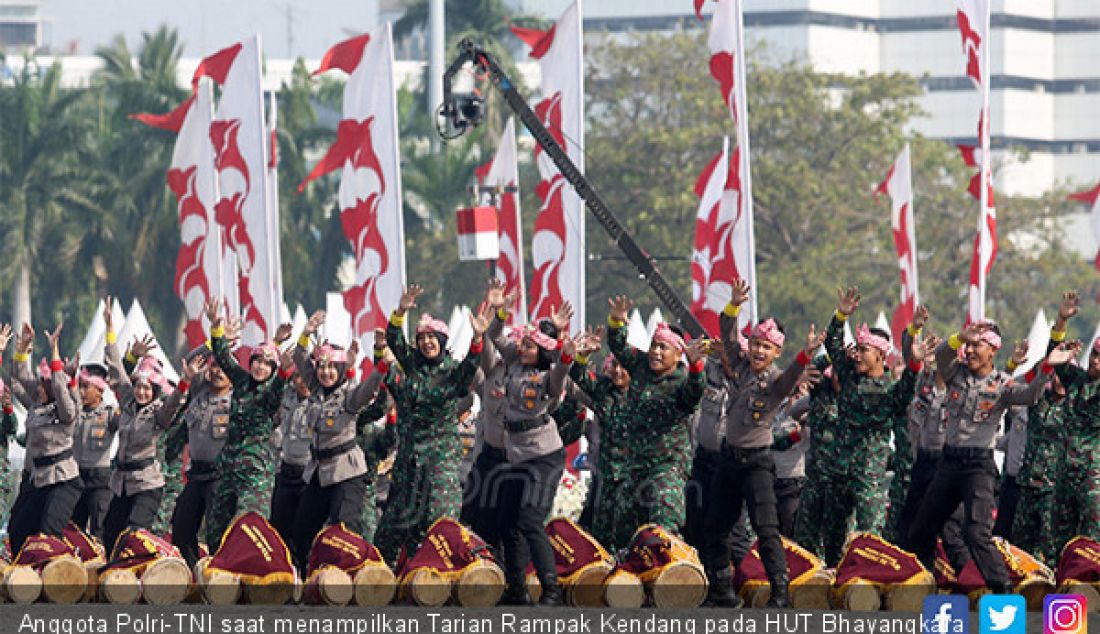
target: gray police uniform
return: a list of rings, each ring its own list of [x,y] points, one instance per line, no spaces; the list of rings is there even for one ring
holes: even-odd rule
[[[73,513],[72,522],[90,535],[102,540],[104,523],[112,495],[109,485],[111,473],[111,450],[118,428],[118,418],[115,409],[105,402],[94,408],[83,410],[80,415],[74,440],[74,451],[84,488]]]
[[[293,526],[301,495],[306,486],[303,474],[312,454],[313,430],[310,424],[308,399],[300,399],[295,389],[287,389],[284,394],[277,416],[279,420],[277,430],[280,440],[280,459],[271,500],[270,521],[287,544],[291,544]]]
[[[993,534],[1009,539],[1021,493],[1016,480],[1022,466],[1027,442],[1028,407],[1014,406],[1004,415],[1005,431],[996,441],[996,448],[1004,452],[1004,474],[998,494],[997,518],[993,530]]]

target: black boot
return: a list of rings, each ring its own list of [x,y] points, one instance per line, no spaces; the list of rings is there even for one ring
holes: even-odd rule
[[[704,605],[715,607],[732,608],[740,608],[744,605],[742,600],[732,589],[732,574],[728,568],[722,571],[706,570],[709,581],[708,594]]]
[[[499,601],[499,605],[510,606],[529,606],[533,604],[526,583],[514,583],[507,586]]]
[[[789,591],[789,582],[787,576],[784,575],[770,581],[771,587],[771,596],[765,606],[767,608],[779,608],[783,609],[791,607],[791,603]]]
[[[540,582],[542,590],[538,603],[539,606],[554,607],[558,607],[564,605],[564,597],[562,589],[556,576],[540,577]]]

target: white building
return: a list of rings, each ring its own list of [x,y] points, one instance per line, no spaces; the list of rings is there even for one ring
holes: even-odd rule
[[[25,50],[37,51],[41,46],[43,41],[44,20],[41,14],[41,8],[39,0],[0,0],[0,53],[10,54],[17,54]]]

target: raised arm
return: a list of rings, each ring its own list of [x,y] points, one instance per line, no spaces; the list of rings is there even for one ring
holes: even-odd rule
[[[387,325],[386,332],[387,344],[398,362],[407,374],[415,369],[409,364],[413,362],[414,356],[402,329],[405,323],[408,310],[415,307],[417,298],[423,293],[423,288],[416,284],[412,284],[406,288],[399,300],[398,307],[394,311]]]
[[[176,390],[167,397],[156,413],[154,422],[157,428],[164,430],[170,428],[174,422],[178,421],[183,417],[179,416],[185,403],[193,381],[204,374],[210,361],[197,355],[188,360],[183,360],[181,364],[182,376]]]
[[[815,325],[811,324],[807,333],[806,344],[789,366],[784,371],[770,386],[770,391],[773,396],[779,396],[784,398],[793,392],[802,378],[805,369],[812,361],[812,355],[822,344],[825,338],[825,333],[817,333]]]
[[[12,376],[15,387],[15,396],[28,410],[36,405],[37,383],[31,365],[31,358],[35,333],[30,324],[24,323],[19,337],[16,343],[15,353],[13,357],[14,367]]]
[[[474,334],[467,354],[463,359],[450,373],[450,381],[462,391],[468,392],[479,368],[480,356],[483,350],[484,335],[490,321],[487,313],[488,307],[482,306],[477,315],[472,314],[470,319]]]
[[[71,377],[64,371],[64,365],[59,350],[59,341],[62,325],[60,325],[48,336],[51,349],[51,359],[50,363],[51,375],[51,384],[55,399],[58,418],[61,423],[66,425],[74,422],[79,414],[79,405],[70,388]]]
[[[370,404],[376,400],[382,381],[383,375],[378,370],[371,372],[369,376],[353,388],[349,390],[345,398],[344,408],[351,413],[357,413],[367,408]]]
[[[1037,403],[1045,386],[1053,374],[1056,368],[1066,365],[1075,357],[1078,347],[1061,344],[1050,353],[1042,364],[1039,371],[1034,373],[1029,383],[1025,384],[1013,384],[1004,391],[1003,398],[1007,406],[1017,405],[1033,406]]]
[[[719,318],[720,335],[727,363],[732,367],[737,365],[744,359],[745,354],[741,346],[739,334],[739,316],[743,305],[750,297],[750,287],[745,280],[738,279],[733,282],[730,301],[726,306]]]
[[[937,346],[938,342],[932,334],[921,339],[917,339],[910,342],[906,358],[906,368],[900,379],[893,384],[890,389],[890,398],[894,411],[898,414],[905,412],[911,403],[915,395],[917,380],[926,359],[930,357]],[[903,336],[903,340],[907,338]]]
[[[633,376],[648,363],[646,356],[643,352],[636,349],[628,343],[628,331],[627,327],[629,311],[634,307],[634,302],[625,296],[618,296],[609,300],[608,333],[608,342],[610,350],[615,356],[620,364]]]
[[[706,386],[705,374],[707,349],[712,343],[708,340],[700,338],[692,341],[686,348],[684,353],[689,369],[687,378],[677,386],[675,393],[675,401],[678,409],[685,413],[691,413],[695,411],[702,399]]]
[[[218,364],[236,389],[241,389],[247,386],[250,379],[250,373],[239,365],[230,348],[229,340],[236,336],[236,326],[227,324],[222,316],[220,302],[216,299],[209,299],[205,305],[205,312],[210,323],[211,347]]]
[[[848,318],[858,307],[861,298],[858,287],[853,286],[846,289],[838,289],[838,300],[835,312],[827,329],[824,343],[827,353],[832,361],[834,371],[843,383],[854,378],[854,370],[851,362],[848,358],[844,338],[844,326]]]
[[[317,310],[309,317],[293,349],[293,357],[297,372],[305,381],[311,392],[315,391],[318,387],[315,370],[312,362],[309,357],[309,348],[312,337],[325,322],[326,316],[325,311]]]

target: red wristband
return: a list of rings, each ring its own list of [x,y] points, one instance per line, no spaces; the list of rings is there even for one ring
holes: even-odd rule
[[[52,372],[59,372],[64,370],[64,363],[59,358],[50,362],[49,366]]]
[[[919,373],[923,367],[923,362],[916,359],[910,359],[908,363],[908,368],[915,373]]]
[[[356,374],[356,368],[354,367],[349,367],[346,371],[346,378],[349,380],[354,379]]]
[[[186,392],[190,389],[190,384],[187,380],[182,380],[177,384],[177,389],[182,392]]]
[[[386,420],[386,424],[391,426],[396,425],[397,419],[397,413],[392,411],[387,414]]]
[[[796,362],[801,366],[805,366],[809,365],[812,361],[811,357],[806,354],[805,350],[800,350],[796,358]]]
[[[699,359],[690,365],[690,373],[693,375],[697,375],[702,374],[705,370],[705,359]]]
[[[1048,375],[1054,372],[1054,367],[1047,362],[1043,361],[1041,368],[1041,373]]]
[[[483,349],[484,345],[483,340],[475,340],[471,342],[469,354],[477,355],[481,353]]]
[[[1024,376],[1024,381],[1029,384],[1035,377],[1035,372],[1034,368],[1027,372]]]
[[[279,368],[278,373],[279,378],[284,379],[284,380],[289,379],[294,375],[295,369],[292,367],[288,369]]]
[[[792,430],[789,435],[790,440],[794,443],[800,442],[802,438],[800,432],[797,430]]]
[[[14,414],[14,408],[12,405],[8,405],[3,408],[4,415],[5,414],[9,415]]]
[[[563,364],[570,365],[574,362],[574,357],[570,356],[563,353],[561,356],[560,362]]]
[[[389,365],[386,361],[382,360],[375,364],[375,370],[380,374],[384,376],[388,374],[389,369]]]

